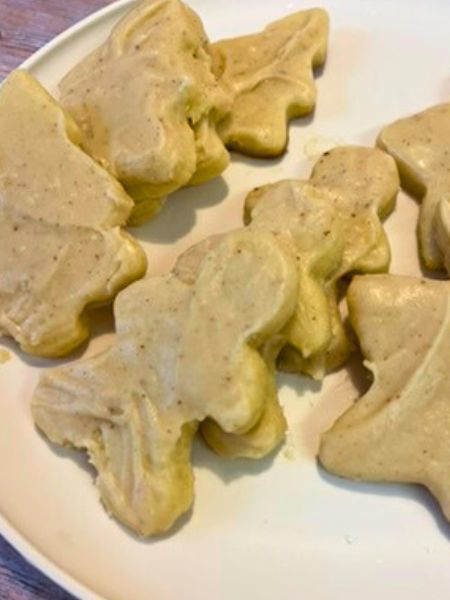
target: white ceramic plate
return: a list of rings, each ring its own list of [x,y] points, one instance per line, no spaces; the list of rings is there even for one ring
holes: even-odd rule
[[[412,486],[374,486],[341,481],[320,471],[314,459],[319,434],[357,394],[346,370],[326,379],[322,387],[304,378],[279,376],[281,396],[289,421],[288,443],[273,460],[225,462],[198,445],[193,455],[196,466],[196,499],[194,509],[169,536],[146,542],[137,540],[106,515],[99,503],[91,472],[77,453],[53,449],[33,428],[28,404],[39,373],[49,362],[23,357],[12,343],[1,341],[13,357],[0,367],[0,531],[33,563],[80,598],[106,598],[110,600],[269,600],[387,598],[415,600],[448,598],[450,593],[450,528],[427,493]],[[135,232],[148,250],[152,273],[167,269],[181,250],[206,235],[239,225],[243,198],[253,186],[282,178],[307,175],[311,166],[311,154],[330,143],[343,142],[372,144],[382,124],[450,97],[449,58],[450,4],[444,0],[323,0],[319,3],[330,11],[332,29],[328,62],[319,82],[319,102],[314,118],[297,121],[291,128],[289,152],[281,161],[255,161],[236,156],[222,179],[175,194],[160,217]],[[67,69],[105,38],[114,22],[131,3],[123,1],[94,15],[55,40],[25,64],[51,92]],[[189,0],[202,17],[211,39],[254,31],[273,19],[310,5],[303,0]],[[393,250],[392,273],[419,274],[414,230],[417,217],[416,203],[402,195],[387,227]],[[111,322],[97,312],[96,335],[86,351],[92,353],[111,339]],[[353,377],[361,369],[354,360]]]

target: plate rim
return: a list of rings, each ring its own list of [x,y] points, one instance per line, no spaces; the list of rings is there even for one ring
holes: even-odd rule
[[[138,0],[115,0],[115,1],[86,16],[69,27],[57,35],[45,44],[30,56],[17,67],[12,70],[23,69],[28,70],[36,67],[41,60],[49,54],[56,50],[59,45],[64,43],[79,32],[79,30],[84,29],[93,25],[104,18],[109,16],[115,12],[119,12],[129,5],[136,4]],[[9,73],[5,78],[9,76]]]
[[[70,575],[30,542],[16,527],[12,525],[4,514],[0,510],[0,534],[26,561],[60,587],[80,600],[108,600],[87,587],[76,578]],[[137,0],[116,0],[81,19],[57,35],[45,44],[9,73],[0,84],[0,87],[12,71],[19,69],[30,70],[37,67],[40,61],[56,50],[63,44],[83,30],[96,24],[103,19],[123,10],[127,6],[134,4]]]
[[[57,562],[47,557],[44,551],[37,548],[17,526],[12,525],[0,509],[0,534],[4,536],[5,540],[15,548],[25,560],[58,585],[81,600],[109,600],[106,596],[100,595],[92,589],[70,574],[62,567],[58,566]],[[32,73],[34,68],[39,68],[40,63],[83,30],[93,28],[104,19],[112,16],[137,3],[137,0],[115,0],[110,4],[98,10],[78,21],[53,38],[24,61],[16,68],[30,70]]]
[[[45,555],[42,551],[38,549],[19,531],[12,525],[9,522],[4,515],[0,512],[0,533],[4,538],[26,561],[60,587],[65,591],[73,595],[80,600],[109,600],[105,597],[101,596],[94,592],[68,573]]]

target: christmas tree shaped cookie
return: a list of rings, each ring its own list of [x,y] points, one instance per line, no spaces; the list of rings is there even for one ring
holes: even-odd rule
[[[313,111],[316,100],[316,89],[314,81],[313,69],[324,64],[326,58],[328,31],[328,15],[323,9],[312,9],[295,13],[270,24],[261,33],[215,42],[211,47],[214,71],[233,100],[231,111],[219,125],[219,132],[227,147],[249,155],[270,157],[279,155],[286,149],[288,138],[288,123],[290,119],[307,115]]]
[[[112,299],[121,288],[143,275],[146,267],[145,255],[135,241],[122,230],[133,206],[132,201],[117,182],[101,167],[79,148],[81,135],[79,129],[32,76],[23,71],[15,71],[0,88],[0,333],[13,337],[27,353],[43,356],[58,356],[66,353],[83,341],[89,333],[85,312],[87,305],[104,303]]]

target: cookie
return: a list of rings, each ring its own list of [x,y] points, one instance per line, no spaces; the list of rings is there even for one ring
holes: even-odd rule
[[[9,76],[0,89],[0,333],[14,338],[25,352],[40,356],[59,356],[67,353],[82,342],[90,333],[84,310],[88,305],[109,302],[125,285],[145,274],[146,257],[139,245],[122,230],[134,204],[118,183],[101,167],[79,148],[81,134],[78,128],[32,76],[23,71],[16,71]]]
[[[253,156],[268,157],[278,156],[285,151],[288,141],[288,121],[309,114],[313,111],[316,101],[316,89],[314,81],[313,69],[323,65],[326,59],[328,30],[328,15],[323,9],[312,9],[295,13],[270,24],[260,33],[219,41],[211,45],[214,71],[226,90],[233,99],[231,111],[219,124],[219,133],[228,148]]]
[[[450,273],[448,258],[450,243],[450,225],[447,217],[449,209],[450,154],[448,148],[450,141],[450,103],[435,106],[415,115],[397,121],[387,126],[381,131],[377,142],[379,146],[391,154],[397,162],[404,187],[421,201],[418,229],[419,253],[424,264],[428,269],[437,270],[446,267]]]
[[[319,459],[323,467],[336,475],[353,479],[380,482],[395,482],[418,483],[425,486],[436,496],[447,518],[450,519],[450,479],[448,473],[450,457],[450,445],[448,441],[448,425],[450,418],[448,365],[450,360],[450,283],[390,275],[372,275],[355,278],[349,288],[348,297],[351,321],[359,339],[366,366],[373,374],[373,386],[322,436]]]
[[[295,307],[297,284],[295,267],[270,232],[256,233],[243,230],[227,235],[204,256],[193,285],[172,274],[144,280],[129,287],[118,296],[115,306],[117,336],[115,344],[99,355],[44,372],[33,397],[32,408],[35,422],[52,442],[86,450],[98,473],[97,482],[103,503],[109,512],[139,535],[149,536],[170,528],[179,516],[188,510],[193,501],[193,479],[190,458],[191,441],[198,424],[210,418],[226,434],[244,435],[253,430],[272,401],[275,393],[274,375],[264,358],[264,346],[289,320]]]
[[[314,166],[309,181],[287,180],[265,186],[250,193],[245,202],[244,219],[250,226],[271,230],[288,240],[296,257],[299,273],[298,309],[288,329],[288,343],[281,353],[278,362],[281,369],[296,372],[304,372],[320,380],[327,371],[335,369],[344,363],[353,347],[347,335],[338,306],[339,297],[338,284],[340,279],[350,273],[387,271],[390,259],[390,248],[380,221],[393,209],[399,186],[398,174],[395,163],[389,155],[377,149],[354,146],[342,146],[325,153]]]
[[[113,174],[123,185],[137,203],[130,219],[130,224],[138,224],[150,218],[160,210],[166,195],[190,183],[202,183],[221,173],[229,162],[228,154],[216,131],[216,123],[228,110],[229,100],[212,72],[207,38],[199,17],[180,0],[143,0],[121,19],[104,44],[95,50],[72,69],[60,82],[61,102],[81,128],[83,148]]]

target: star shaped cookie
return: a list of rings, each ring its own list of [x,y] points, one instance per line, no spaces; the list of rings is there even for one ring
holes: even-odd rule
[[[450,381],[447,368],[450,363],[450,283],[390,275],[373,275],[355,278],[349,287],[348,298],[351,321],[359,340],[366,366],[373,374],[373,386],[322,437],[319,460],[328,471],[343,477],[379,482],[409,482],[423,484],[436,496],[446,516],[450,519],[450,479],[448,474],[450,458],[449,430],[450,416]]]

